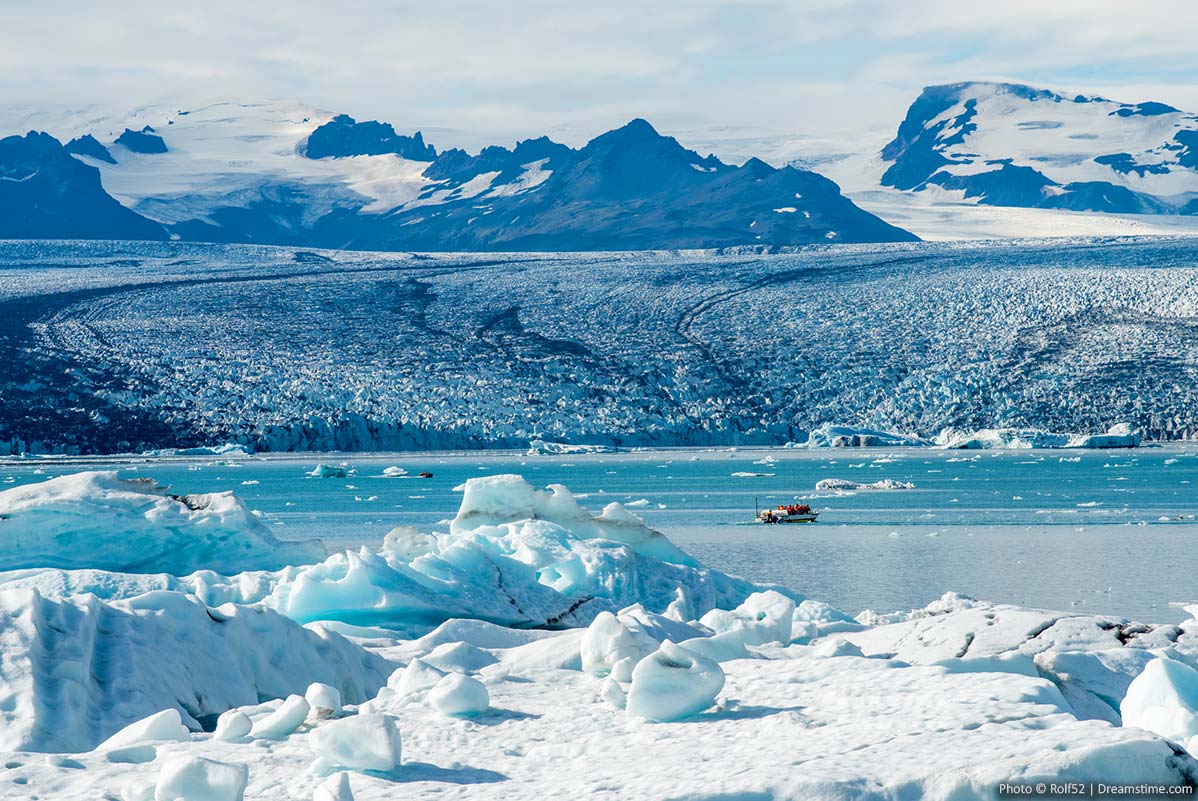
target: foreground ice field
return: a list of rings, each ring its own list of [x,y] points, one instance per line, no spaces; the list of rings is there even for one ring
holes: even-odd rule
[[[0,492],[0,750],[0,794],[7,798],[168,800],[596,797],[616,799],[993,799],[1001,782],[1074,781],[1181,786],[1198,784],[1198,691],[1198,621],[1162,626],[978,602],[950,594],[917,612],[849,615],[781,588],[758,587],[702,567],[618,503],[590,513],[562,486],[537,490],[517,475],[467,480],[456,517],[431,531],[397,528],[373,548],[325,555],[279,542],[233,494],[174,496],[150,480],[125,481],[110,473],[82,473]]]
[[[932,438],[944,428],[1032,427],[1059,432],[1095,433],[1126,422],[1152,439],[1189,437],[1198,431],[1193,318],[1198,311],[1198,245],[1191,239],[1082,239],[1057,241],[820,248],[779,255],[688,253],[577,255],[515,254],[497,257],[391,255],[203,245],[8,242],[0,249],[0,451],[108,453],[233,441],[261,450],[397,450],[475,447],[527,447],[530,440],[631,445],[798,443],[823,423],[863,426]]]

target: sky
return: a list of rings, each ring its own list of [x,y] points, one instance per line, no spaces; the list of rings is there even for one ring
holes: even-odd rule
[[[1198,112],[1198,4],[1190,0],[993,0],[981,4],[952,0],[654,0],[484,2],[480,0],[287,2],[128,0],[107,4],[86,0],[4,1],[0,38],[0,99],[6,107],[60,109],[87,107],[118,114],[141,106],[217,99],[284,99],[391,122],[402,132],[421,128],[435,145],[475,147],[547,133],[572,145],[639,115],[689,145],[732,153],[835,149],[886,140],[924,85],[969,80],[1008,80],[1127,101],[1157,100]]]

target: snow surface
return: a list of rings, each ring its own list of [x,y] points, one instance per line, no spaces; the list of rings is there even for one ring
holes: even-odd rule
[[[1198,781],[1198,761],[1160,735],[1188,735],[1191,666],[1198,663],[1198,620],[1175,626],[1147,626],[1109,617],[1052,613],[947,595],[924,609],[892,614],[862,613],[856,621],[822,603],[744,585],[689,564],[681,575],[744,589],[712,599],[720,612],[631,579],[642,571],[684,569],[641,552],[669,554],[672,547],[617,508],[593,518],[561,487],[538,491],[516,476],[469,481],[449,533],[431,536],[445,599],[444,613],[463,597],[483,610],[512,600],[514,564],[546,566],[524,552],[551,542],[619,557],[601,567],[607,581],[643,603],[594,609],[587,628],[533,631],[476,620],[447,620],[416,640],[394,631],[341,626],[364,636],[347,638],[322,625],[302,626],[262,605],[211,607],[200,598],[221,585],[214,572],[171,578],[96,571],[25,571],[0,577],[0,729],[6,798],[120,799],[334,799],[543,797],[844,799],[849,798],[992,799],[998,781],[1075,780],[1178,785]],[[280,575],[295,583],[315,567],[243,573],[223,581],[268,603]],[[345,618],[356,601],[370,618],[374,595],[334,592],[316,583],[312,591]],[[593,587],[583,570],[560,567],[554,574]],[[410,577],[418,560],[392,563],[376,554],[389,569]],[[116,600],[78,594],[88,581]],[[29,587],[39,581],[61,594],[47,599]],[[177,589],[144,589],[167,578]]]

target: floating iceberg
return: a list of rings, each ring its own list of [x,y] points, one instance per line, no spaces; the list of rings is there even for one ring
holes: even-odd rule
[[[346,478],[350,473],[346,466],[342,465],[331,465],[323,463],[319,463],[310,471],[306,475],[315,478]]]
[[[540,439],[534,439],[529,442],[528,455],[572,455],[602,453],[610,453],[616,450],[611,446],[591,444],[573,444],[547,441]]]
[[[796,443],[787,443],[786,447],[797,448],[875,447],[912,447],[927,446],[932,444],[927,440],[915,435],[840,425],[824,424],[808,433],[807,441]]]
[[[845,479],[831,478],[818,481],[815,486],[816,491],[831,491],[836,490],[847,491],[870,490],[894,490],[915,489],[915,483],[905,482],[887,478],[871,483],[861,483]]]
[[[984,429],[971,432],[953,428],[944,429],[935,438],[936,447],[948,449],[1084,449],[1133,448],[1141,445],[1141,433],[1127,424],[1117,424],[1103,434],[1079,434],[1057,433],[1034,429],[1012,428]]]
[[[222,572],[273,568],[316,562],[325,557],[325,549],[317,542],[300,543],[279,541],[233,493],[174,496],[150,479],[120,479],[115,471],[96,471],[65,476],[0,492],[0,570],[31,568],[86,568],[138,573],[166,573],[180,576],[202,568]]]

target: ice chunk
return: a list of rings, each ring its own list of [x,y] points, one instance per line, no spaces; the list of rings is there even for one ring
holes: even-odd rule
[[[188,756],[179,756],[166,761],[161,768],[154,792],[154,801],[243,801],[248,778],[248,767],[243,764],[226,763],[200,757]]]
[[[310,715],[315,718],[325,718],[338,715],[342,709],[342,702],[340,693],[336,688],[326,684],[317,682],[309,685],[304,696],[310,707]]]
[[[627,703],[627,694],[621,683],[613,676],[608,676],[604,681],[600,691],[600,697],[608,704],[616,709],[625,710]]]
[[[736,630],[742,631],[744,644],[761,645],[774,642],[784,644],[790,643],[795,605],[795,600],[772,589],[762,592],[754,593],[735,609],[730,611],[717,609],[710,611],[699,620],[703,625],[718,633]]]
[[[460,717],[471,717],[479,715],[486,711],[490,706],[489,694],[485,685],[476,679],[462,674],[450,673],[441,679],[429,693],[429,701],[441,712],[446,715]]]
[[[588,627],[580,644],[581,667],[584,671],[597,675],[607,675],[619,660],[630,657],[637,661],[658,648],[658,641],[638,626],[627,625],[610,612],[601,612]]]
[[[443,643],[423,657],[423,661],[432,666],[446,672],[454,672],[465,673],[475,672],[498,661],[494,656],[483,650],[465,642]]]
[[[82,472],[0,492],[0,570],[56,567],[183,575],[199,569],[229,572],[315,563],[326,556],[323,546],[315,542],[280,542],[232,492],[174,497],[150,479],[121,480],[115,471]]]
[[[311,710],[309,703],[302,695],[290,695],[278,709],[254,723],[250,733],[251,737],[258,739],[282,739],[287,737],[304,723]]]
[[[824,658],[847,657],[862,657],[863,653],[860,647],[842,637],[831,637],[812,646],[812,652],[816,655]]]
[[[307,734],[308,744],[312,751],[330,765],[354,770],[387,772],[395,770],[401,764],[402,744],[398,718],[383,714],[360,714],[321,724]]]
[[[312,801],[354,801],[348,773],[344,771],[340,771],[328,777],[315,789]]]
[[[167,741],[186,741],[190,739],[190,733],[184,725],[177,709],[172,708],[163,710],[131,724],[118,731],[98,746],[96,750],[112,750],[138,744]]]
[[[699,655],[716,662],[723,662],[751,657],[745,646],[743,629],[737,628],[707,637],[696,637],[679,642],[678,646]]]
[[[439,669],[418,658],[413,658],[406,667],[395,671],[388,681],[388,686],[401,698],[432,688],[445,676],[446,672]]]
[[[657,651],[641,660],[633,671],[631,686],[627,696],[627,711],[634,716],[656,721],[674,721],[696,714],[713,705],[725,682],[724,673],[717,663],[666,640]]]
[[[1123,725],[1143,728],[1181,744],[1198,735],[1198,671],[1182,662],[1166,658],[1157,658],[1147,664],[1142,672],[1130,684],[1120,706]]]
[[[408,471],[397,466],[388,466],[383,471],[383,476],[388,477],[400,477],[408,475]]]
[[[221,714],[218,718],[214,734],[214,739],[225,741],[237,741],[247,737],[252,729],[252,722],[248,715],[239,709],[231,709]]]
[[[502,664],[514,674],[521,674],[529,671],[551,669],[582,670],[580,648],[586,630],[574,629],[555,636],[508,649],[499,654]]]

